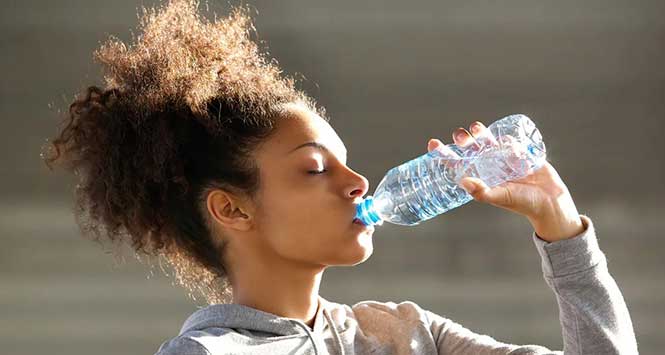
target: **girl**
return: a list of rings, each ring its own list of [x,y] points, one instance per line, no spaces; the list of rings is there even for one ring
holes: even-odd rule
[[[400,303],[367,301],[349,306],[325,300],[318,294],[322,275],[328,266],[357,265],[371,256],[373,228],[354,222],[356,206],[368,191],[368,180],[347,166],[347,148],[325,118],[325,111],[296,87],[292,79],[281,75],[278,66],[261,54],[250,37],[251,24],[245,8],[234,9],[228,17],[211,22],[197,15],[198,4],[192,0],[175,0],[160,8],[150,10],[143,16],[139,36],[129,46],[112,38],[94,53],[105,70],[106,86],[91,86],[71,104],[65,127],[58,134],[45,158],[47,165],[60,163],[80,177],[77,193],[77,219],[86,235],[127,242],[138,252],[165,258],[175,270],[178,282],[192,292],[204,295],[209,305],[192,313],[177,335],[158,346],[157,354],[554,354],[543,346],[507,344],[473,332],[408,300]],[[559,305],[564,347],[566,354],[637,354],[631,320],[622,296],[607,268],[605,256],[599,249],[591,220],[578,212],[566,186],[549,163],[528,177],[492,188],[475,179],[464,179],[461,185],[476,199],[525,216],[534,228],[532,238],[540,254],[545,280],[555,293]],[[453,141],[461,146],[492,144],[493,137],[481,122],[474,122],[468,131],[462,128],[453,132]],[[451,155],[440,140],[432,139],[427,147]]]

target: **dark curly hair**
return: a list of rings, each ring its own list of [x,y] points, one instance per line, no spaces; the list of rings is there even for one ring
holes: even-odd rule
[[[273,132],[277,120],[284,117],[286,104],[301,104],[325,118],[325,111],[295,86],[293,79],[282,75],[275,60],[266,59],[252,38],[255,31],[246,7],[234,7],[227,17],[210,21],[198,14],[198,2],[193,0],[172,0],[155,8],[143,10],[138,36],[128,45],[111,36],[93,55],[102,64],[106,87],[90,86],[75,98],[63,120],[63,127],[41,155],[50,170],[55,162],[77,175],[75,216],[82,233],[98,241],[127,242],[141,261],[141,255],[164,257],[174,270],[177,281],[189,291],[189,296],[196,300],[195,292],[202,294],[210,304],[229,302],[232,293],[223,259],[224,239],[213,235],[205,200],[210,189],[221,189],[254,197],[260,185],[258,169],[252,157],[253,150]]]

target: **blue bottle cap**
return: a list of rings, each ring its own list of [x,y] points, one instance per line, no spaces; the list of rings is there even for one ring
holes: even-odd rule
[[[376,212],[374,208],[374,201],[372,196],[368,196],[363,202],[357,205],[356,218],[366,225],[371,225],[382,224],[382,219]]]

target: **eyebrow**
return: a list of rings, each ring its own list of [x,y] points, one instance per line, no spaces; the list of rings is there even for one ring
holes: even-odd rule
[[[306,147],[313,147],[317,149],[325,151],[329,153],[331,153],[331,151],[328,147],[323,144],[318,142],[313,141],[311,142],[307,142],[296,147],[288,153],[291,153],[299,149]],[[346,150],[344,153],[345,153],[346,156]]]

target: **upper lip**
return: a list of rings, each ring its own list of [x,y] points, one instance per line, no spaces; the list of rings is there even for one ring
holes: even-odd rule
[[[353,210],[353,217],[352,222],[356,222],[354,221],[359,220],[357,217],[357,212],[359,204],[354,204],[353,207],[354,207]]]

